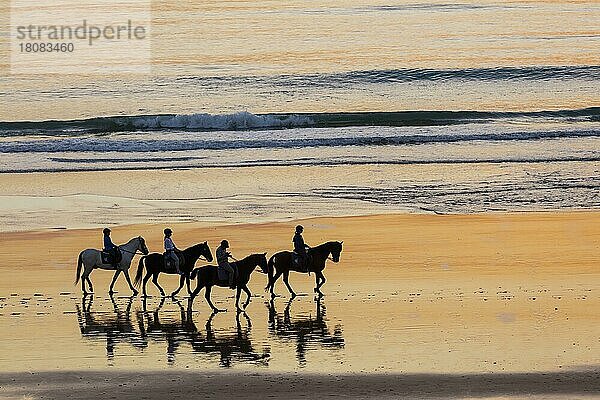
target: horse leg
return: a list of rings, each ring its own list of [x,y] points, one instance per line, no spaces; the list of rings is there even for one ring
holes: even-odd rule
[[[239,306],[239,301],[241,293],[241,288],[238,284],[236,296],[236,301],[235,303],[237,312],[239,313],[243,311]]]
[[[274,298],[277,296],[274,292],[274,286],[276,282],[282,274],[282,272],[278,270],[272,280],[272,282],[270,288],[271,297]]]
[[[321,292],[320,287],[323,286],[326,281],[326,280],[322,272],[320,271],[316,273],[316,281],[317,285],[315,289],[315,293],[318,293],[320,297],[325,295]]]
[[[191,293],[189,298],[188,301],[188,312],[190,312],[191,314],[192,309],[192,305],[195,298],[199,293],[201,290],[203,286],[202,287],[199,281],[197,283],[196,289]]]
[[[165,296],[165,293],[162,287],[159,285],[158,280],[159,273],[155,273],[154,272],[152,281],[157,288],[158,288],[160,292],[163,297]]]
[[[185,277],[184,275],[180,275],[180,281],[179,286],[176,290],[171,293],[171,297],[175,297],[180,291],[183,288]]]
[[[113,291],[114,285],[118,277],[121,272],[121,270],[116,270],[116,271],[113,277],[112,281],[110,285],[109,292],[110,295],[114,294],[114,289]]]
[[[297,296],[296,294],[289,283],[289,271],[287,271],[283,273],[283,280],[291,295],[291,297],[292,299],[296,297]]]
[[[87,270],[89,269],[86,268],[83,273],[81,277],[81,285],[82,291],[84,295],[87,295],[88,293],[86,289],[85,284],[87,282],[89,274],[92,272]]]
[[[88,283],[90,292],[92,293],[94,292],[92,283],[89,277],[89,273],[86,277],[86,282]]]
[[[185,277],[187,289],[188,291],[188,295],[191,295],[192,293],[192,291],[190,285],[190,280],[189,275],[186,275]]]
[[[129,286],[133,293],[132,292],[132,296],[137,296],[138,292],[133,286],[127,269],[126,271],[125,269],[124,273],[126,280]]]
[[[208,303],[212,309],[214,313],[222,312],[223,311],[228,311],[225,309],[221,310],[216,307],[212,302],[210,296],[212,287],[211,286],[207,286],[205,290],[205,297]]]
[[[146,285],[152,274],[150,271],[147,271],[145,276],[143,279],[143,297],[147,297]]]
[[[243,306],[244,309],[246,309],[251,300],[251,293],[248,288],[247,285],[244,285],[242,289],[244,290],[247,295],[247,299]]]

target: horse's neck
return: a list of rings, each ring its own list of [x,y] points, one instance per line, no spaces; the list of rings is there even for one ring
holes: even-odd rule
[[[329,248],[329,243],[325,243],[310,249],[313,250],[313,257],[316,256],[320,258],[326,259],[329,255],[331,251]]]
[[[241,260],[236,262],[239,271],[240,270],[246,270],[254,268],[257,265],[251,265],[255,263],[252,262],[252,255]]]
[[[123,245],[119,246],[121,248],[125,250],[126,250],[126,252],[134,253],[137,249],[138,245],[136,241],[137,239],[134,238],[127,243]]]
[[[199,248],[192,247],[185,250],[184,251],[184,255],[188,258],[195,261],[199,258],[201,253]]]

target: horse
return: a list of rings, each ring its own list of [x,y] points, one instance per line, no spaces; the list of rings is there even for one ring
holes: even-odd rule
[[[147,282],[151,276],[153,276],[152,283],[160,290],[161,296],[165,296],[164,290],[158,283],[158,277],[160,273],[175,274],[176,272],[170,272],[165,269],[164,255],[159,253],[153,253],[143,257],[139,260],[138,267],[134,282],[135,287],[139,288],[142,281],[143,270],[145,265],[146,270],[146,274],[143,280],[143,296],[147,298],[146,286]],[[180,278],[180,283],[178,289],[171,293],[171,297],[176,296],[182,288],[185,280],[187,284],[188,293],[191,293],[189,275],[198,259],[202,256],[205,257],[208,262],[212,262],[213,258],[211,251],[207,242],[203,242],[190,247],[182,251],[183,255],[183,262],[179,269],[183,272]]]
[[[339,263],[343,242],[331,241],[309,249],[308,252],[308,272],[315,272],[316,285],[314,292],[321,296],[325,295],[319,290],[326,280],[322,272],[325,268],[326,260],[331,256],[331,260],[336,263]],[[281,275],[283,275],[283,280],[293,299],[298,295],[293,290],[289,283],[289,275],[290,271],[301,272],[307,272],[301,270],[300,267],[293,262],[293,252],[287,251],[282,251],[275,254],[269,259],[268,266],[268,272],[269,282],[264,291],[270,290],[272,298],[276,297],[274,290],[274,285]]]
[[[251,274],[256,267],[260,267],[263,273],[267,274],[267,262],[266,253],[253,254],[239,261],[232,263],[232,266],[237,267],[237,272],[238,276],[236,284],[237,295],[236,296],[236,308],[238,312],[241,312],[250,304],[251,294],[247,286]],[[216,313],[227,310],[221,310],[214,306],[210,298],[212,286],[229,287],[228,280],[220,280],[218,276],[218,266],[208,265],[202,267],[196,268],[192,271],[190,277],[192,280],[197,278],[197,288],[191,293],[189,301],[189,309],[191,309],[194,298],[198,295],[202,288],[206,288],[205,293],[205,298],[215,314]],[[242,289],[248,295],[247,299],[243,306],[243,309],[238,306]]]
[[[149,251],[143,238],[140,236],[130,240],[126,244],[118,246],[122,256],[122,260],[115,266],[111,264],[102,264],[101,251],[94,249],[86,249],[79,254],[77,265],[77,274],[75,282],[76,285],[81,277],[81,282],[83,294],[87,295],[85,284],[86,280],[89,285],[90,292],[93,292],[93,287],[89,276],[94,269],[116,270],[110,285],[109,294],[114,294],[113,288],[116,281],[121,272],[123,272],[134,296],[139,293],[133,286],[130,279],[128,271],[134,256],[140,251],[142,254],[147,255]],[[82,265],[84,268],[83,274],[81,274]]]

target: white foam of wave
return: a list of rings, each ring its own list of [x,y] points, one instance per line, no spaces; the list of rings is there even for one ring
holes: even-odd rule
[[[240,130],[270,128],[286,128],[308,126],[313,125],[314,121],[310,118],[305,116],[289,115],[284,116],[264,115],[257,115],[247,112],[238,112],[233,114],[223,114],[215,115],[206,113],[200,114],[165,116],[152,116],[135,118],[132,123],[137,128],[155,129],[164,128],[196,129],[225,130]]]

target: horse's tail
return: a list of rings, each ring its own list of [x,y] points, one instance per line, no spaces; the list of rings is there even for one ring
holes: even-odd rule
[[[192,270],[190,274],[190,280],[194,280],[196,277],[198,273],[199,268],[196,268]]]
[[[269,260],[267,265],[268,281],[268,285],[264,288],[266,292],[270,287],[272,285],[272,281],[274,276],[274,260],[276,256],[277,255],[273,255]]]
[[[78,257],[77,266],[76,279],[74,283],[75,285],[79,282],[82,266],[83,265],[82,256],[83,252],[81,252]]]
[[[141,283],[142,279],[143,272],[144,266],[144,261],[146,258],[146,256],[142,256],[139,261],[138,266],[138,267],[134,281],[134,285],[135,287],[139,287]]]

